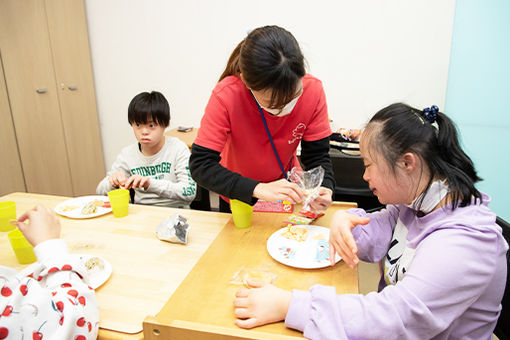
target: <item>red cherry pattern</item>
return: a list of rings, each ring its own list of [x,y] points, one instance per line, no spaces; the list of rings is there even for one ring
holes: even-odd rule
[[[64,303],[62,301],[58,301],[56,304],[57,309],[61,312],[63,312],[64,307]]]
[[[13,307],[9,305],[7,305],[4,310],[2,314],[2,316],[6,317],[10,315],[12,313],[13,309]]]
[[[89,322],[87,322],[88,331],[91,332],[92,330],[92,324]]]
[[[19,289],[22,295],[25,296],[27,295],[28,291],[27,285],[23,284],[21,285],[20,285]]]
[[[62,315],[59,321],[59,323],[62,327],[64,320],[64,316]]]
[[[42,340],[43,338],[43,334],[39,332],[35,331],[33,331],[33,340]]]
[[[62,284],[61,285],[62,288],[68,288],[73,286],[69,283],[64,283]]]
[[[76,298],[78,295],[78,291],[77,291],[73,289],[71,291],[70,289],[67,293],[67,294]]]
[[[83,335],[79,335],[75,337],[75,340],[86,340],[86,337]]]
[[[4,327],[0,327],[0,339],[6,339],[9,334],[9,333],[8,329]]]
[[[81,305],[85,306],[86,305],[86,301],[85,297],[81,296],[79,298],[78,296],[78,301]]]
[[[49,273],[53,273],[58,271],[60,270],[56,267],[53,267],[49,269],[48,272]]]
[[[12,294],[12,290],[8,287],[4,286],[1,290],[0,293],[2,296],[7,297],[11,295]]]
[[[63,266],[62,266],[61,270],[72,270],[72,266],[68,264],[67,264]]]
[[[78,327],[82,327],[85,326],[86,322],[85,318],[84,317],[81,317],[77,320],[76,324]]]

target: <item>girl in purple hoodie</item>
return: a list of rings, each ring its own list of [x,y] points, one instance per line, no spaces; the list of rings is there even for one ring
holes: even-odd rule
[[[252,289],[239,290],[234,301],[237,326],[249,328],[284,320],[287,327],[302,331],[307,339],[491,339],[500,312],[507,274],[506,257],[508,246],[503,238],[501,229],[495,222],[496,216],[488,207],[490,198],[476,189],[474,184],[479,180],[471,160],[460,147],[455,126],[451,120],[434,106],[421,110],[400,103],[391,105],[379,111],[368,123],[360,141],[360,149],[365,167],[364,178],[386,209],[368,214],[360,208],[336,213],[331,223],[330,240],[330,259],[337,252],[347,264],[353,267],[361,260],[369,262],[380,262],[383,269],[378,291],[366,295],[352,294],[336,295],[334,287],[315,285],[307,292],[295,290],[289,292],[268,284],[251,281]]]

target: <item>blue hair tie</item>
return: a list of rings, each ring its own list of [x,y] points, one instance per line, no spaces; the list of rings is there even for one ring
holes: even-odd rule
[[[434,105],[433,105],[429,108],[424,108],[423,111],[425,117],[430,124],[434,124],[435,123],[437,118],[437,114],[439,111],[439,110],[438,106]]]

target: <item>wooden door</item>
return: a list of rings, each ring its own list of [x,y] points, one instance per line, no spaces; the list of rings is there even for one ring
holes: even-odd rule
[[[1,0],[0,5],[0,46],[5,76],[17,138],[26,186],[28,192],[64,195],[73,195],[69,166],[56,85],[44,2],[37,0]]]
[[[0,196],[17,191],[26,191],[22,168],[16,138],[7,92],[0,55],[0,141],[0,160],[1,164],[0,169],[0,178],[2,182],[0,186]]]
[[[105,175],[105,168],[99,127],[90,56],[85,9],[82,0],[46,0],[46,12],[48,20],[49,35],[51,43],[56,80],[59,87],[58,93],[64,130],[74,195],[94,194],[96,186]]]

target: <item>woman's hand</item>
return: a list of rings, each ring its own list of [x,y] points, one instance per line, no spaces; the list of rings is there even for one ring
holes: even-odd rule
[[[306,196],[304,191],[296,184],[283,179],[282,179],[268,183],[258,183],[253,192],[253,196],[260,199],[268,201],[276,201],[281,200],[288,201],[293,204],[296,204],[302,202]]]
[[[291,299],[291,292],[278,288],[271,284],[256,280],[249,279],[248,284],[252,289],[241,289],[236,292],[236,296],[234,303],[236,319],[235,324],[242,328],[251,328],[284,320],[287,314]]]
[[[330,259],[332,267],[335,263],[335,253],[338,253],[341,258],[352,268],[358,264],[359,260],[357,256],[357,246],[351,231],[354,228],[358,225],[365,225],[369,223],[371,219],[357,216],[357,215],[350,214],[344,211],[338,211],[333,216],[330,228],[330,237],[329,241],[330,247]]]
[[[18,219],[17,226],[27,239],[34,247],[47,240],[52,239],[59,238],[61,226],[58,218],[53,211],[38,204],[37,206],[21,215]],[[29,223],[25,223],[28,219]]]
[[[310,208],[314,211],[324,211],[330,206],[332,202],[332,195],[333,193],[331,189],[323,187],[320,187],[318,196],[312,201],[310,203]]]
[[[127,178],[124,172],[122,171],[117,171],[107,178],[111,186],[117,188],[121,187],[125,187],[125,183],[127,179]]]

